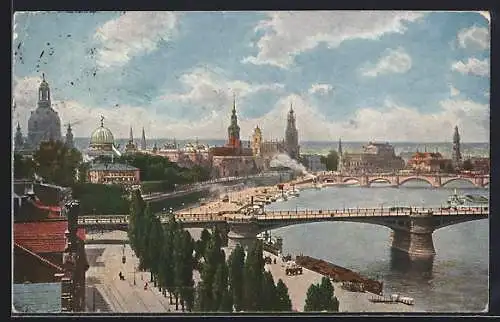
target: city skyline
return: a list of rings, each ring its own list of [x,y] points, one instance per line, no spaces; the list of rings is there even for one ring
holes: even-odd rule
[[[299,141],[336,141],[340,137],[347,142],[381,141],[398,142],[450,142],[454,125],[458,125],[463,142],[489,142],[489,25],[484,16],[476,12],[372,12],[338,12],[185,12],[16,13],[14,20],[14,64],[13,80],[16,108],[13,112],[14,124],[20,123],[25,135],[28,116],[36,108],[37,92],[43,71],[51,87],[52,105],[61,117],[62,124],[72,123],[74,137],[88,137],[99,124],[101,114],[116,138],[127,138],[131,125],[137,138],[143,126],[149,138],[203,138],[220,139],[225,138],[234,92],[242,139],[247,141],[258,124],[266,139],[284,138],[286,115],[291,103],[296,113]]]

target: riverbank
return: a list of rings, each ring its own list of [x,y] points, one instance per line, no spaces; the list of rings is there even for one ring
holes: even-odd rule
[[[316,283],[320,283],[323,275],[305,268],[302,269],[303,274],[291,276],[285,274],[284,263],[279,257],[268,252],[264,252],[264,256],[269,256],[272,260],[276,259],[276,264],[266,264],[264,268],[272,273],[275,283],[281,278],[288,288],[290,298],[292,302],[292,308],[296,311],[302,312],[304,308],[307,295],[307,291],[311,284]],[[403,312],[414,312],[414,307],[400,303],[374,303],[369,300],[376,295],[368,292],[351,292],[341,288],[341,283],[333,282],[334,293],[339,301],[339,312],[349,312],[353,313],[370,312],[392,312],[396,313]]]
[[[197,206],[189,206],[175,211],[176,214],[186,213],[195,214],[199,214],[223,212],[238,212],[243,208],[252,203],[252,197],[254,202],[268,200],[282,193],[277,184],[272,186],[250,187],[244,187],[243,189],[234,191],[227,191],[223,188],[219,189],[215,196],[211,198],[202,199]],[[283,190],[286,191],[294,189],[309,189],[314,187],[314,185],[311,181],[300,178],[283,184]],[[227,196],[227,201],[223,201],[224,196]]]

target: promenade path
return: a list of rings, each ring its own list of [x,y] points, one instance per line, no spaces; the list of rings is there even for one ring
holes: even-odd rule
[[[169,296],[165,297],[158,290],[150,281],[150,272],[135,272],[136,285],[134,285],[134,272],[138,264],[138,258],[134,255],[130,245],[126,244],[124,253],[126,257],[126,263],[122,264],[123,245],[86,245],[86,251],[90,266],[86,276],[88,286],[95,286],[98,291],[107,303],[111,312],[124,313],[153,313],[182,312],[180,304],[178,312],[175,309],[175,299],[173,304],[169,304]],[[88,234],[86,238],[93,239],[116,239],[123,240],[127,239],[127,233],[122,231],[109,232],[93,234]],[[198,271],[193,271],[193,278],[196,285],[200,279]],[[120,270],[125,277],[125,281],[120,280],[118,275]],[[93,294],[87,294],[87,302],[91,302]],[[148,281],[148,289],[144,290],[144,283]]]
[[[264,268],[272,273],[275,284],[281,278],[288,288],[290,298],[292,302],[292,308],[297,311],[302,312],[304,308],[308,288],[312,283],[321,283],[322,275],[313,271],[303,268],[303,275],[287,276],[284,269],[284,264],[279,257],[265,251],[263,256],[270,256],[273,260],[276,259],[277,264],[266,264]],[[334,293],[339,301],[339,312],[353,312],[357,313],[362,312],[414,312],[415,307],[400,303],[374,303],[369,301],[373,294],[367,292],[363,293],[357,292],[352,292],[342,289],[340,283],[332,283],[334,287]]]

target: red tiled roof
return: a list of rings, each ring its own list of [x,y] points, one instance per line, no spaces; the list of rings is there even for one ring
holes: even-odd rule
[[[14,242],[30,250],[35,253],[42,253],[63,252],[65,247],[65,238],[64,233],[68,226],[67,220],[60,220],[56,221],[43,221],[23,223],[14,223]],[[80,239],[85,240],[85,230],[79,227],[77,234]]]
[[[61,267],[42,257],[33,252],[26,248],[22,246],[17,243],[14,243],[15,247],[19,247],[18,248],[34,257],[43,263],[44,263],[60,271],[63,271],[62,267]]]

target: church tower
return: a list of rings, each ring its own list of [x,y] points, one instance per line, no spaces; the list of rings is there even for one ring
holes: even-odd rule
[[[146,150],[147,147],[146,142],[145,131],[143,126],[142,131],[141,147],[141,150]]]
[[[292,105],[290,105],[290,109],[288,114],[286,130],[285,131],[285,144],[286,150],[289,156],[293,159],[298,160],[299,156],[298,133],[296,126],[296,121]]]
[[[17,151],[22,149],[24,144],[24,141],[19,122],[18,122],[16,130],[14,145],[14,149]]]
[[[262,134],[261,129],[258,127],[260,126],[256,126],[254,133],[252,137],[252,147],[251,145],[252,151],[254,156],[258,156],[261,154]]]
[[[240,128],[238,124],[237,119],[235,104],[235,98],[233,94],[233,105],[230,125],[228,128],[228,139],[227,146],[230,147],[235,148],[239,148],[241,147],[240,134]]]
[[[133,136],[133,132],[132,127],[130,127],[129,140],[125,148],[125,152],[134,152],[136,149],[136,145],[135,147]]]
[[[51,106],[51,95],[49,85],[45,79],[45,75],[43,74],[43,78],[39,88],[37,109],[31,112],[31,115],[28,122],[28,131],[27,144],[32,150],[37,149],[41,142],[51,140],[61,140],[62,137],[61,132],[61,122],[58,114]]]
[[[339,138],[338,149],[337,154],[338,152],[338,162],[337,171],[341,173],[342,173],[343,163],[343,158],[342,143],[341,138]]]
[[[460,169],[460,168],[462,164],[462,157],[460,147],[460,134],[459,136],[458,126],[455,126],[455,128],[453,138],[453,147],[452,162],[454,169]]]
[[[67,131],[66,134],[66,138],[65,142],[66,146],[70,149],[74,148],[74,144],[73,137],[72,129],[70,123],[68,123]]]

